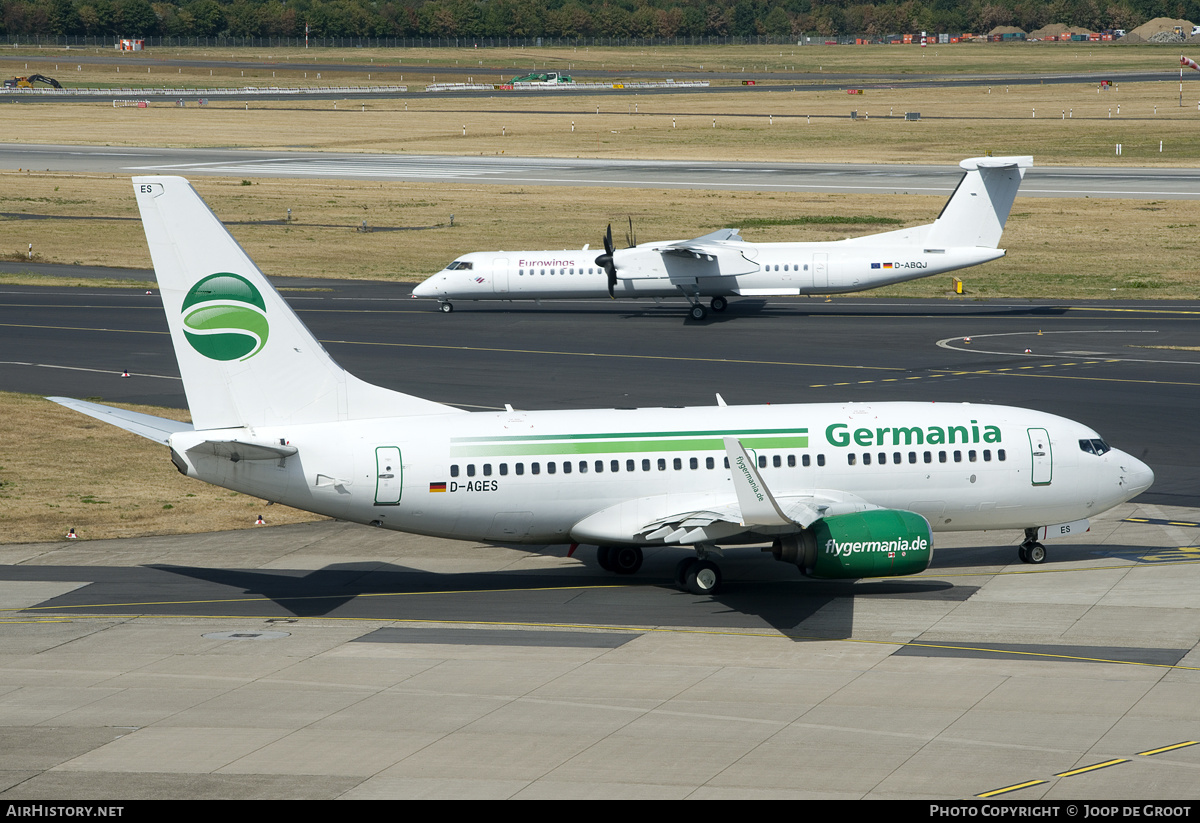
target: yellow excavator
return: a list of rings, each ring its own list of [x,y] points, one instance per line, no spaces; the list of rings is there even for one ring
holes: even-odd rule
[[[4,80],[4,88],[34,88],[34,83],[43,83],[57,89],[62,89],[61,85],[56,79],[46,76],[38,74],[34,74],[24,77],[16,77]]]

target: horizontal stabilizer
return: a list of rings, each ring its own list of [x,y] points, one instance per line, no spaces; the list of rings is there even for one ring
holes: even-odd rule
[[[121,409],[100,404],[63,397],[47,397],[53,402],[156,442],[168,445],[169,436],[177,432],[193,430],[193,424]]]
[[[966,170],[989,168],[1031,168],[1033,164],[1033,156],[1005,156],[1001,157],[987,157],[969,158],[960,162],[960,167]]]

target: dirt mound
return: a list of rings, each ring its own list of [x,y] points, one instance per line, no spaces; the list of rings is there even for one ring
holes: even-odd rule
[[[1176,19],[1160,17],[1151,20],[1138,27],[1126,35],[1126,39],[1132,37],[1139,38],[1143,41],[1153,43],[1162,43],[1183,42],[1190,36],[1193,26],[1192,22],[1184,19]],[[1175,31],[1177,27],[1182,30],[1182,34]]]
[[[1018,27],[1010,26],[998,26],[987,33],[990,35],[1017,34],[1025,34],[1024,30]]]
[[[1064,23],[1052,23],[1029,33],[1029,39],[1045,39],[1052,36],[1057,37],[1065,33],[1078,34],[1089,34],[1094,33],[1087,28],[1070,26]]]

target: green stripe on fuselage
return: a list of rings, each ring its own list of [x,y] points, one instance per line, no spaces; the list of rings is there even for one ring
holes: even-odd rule
[[[629,440],[603,440],[587,442],[566,442],[551,440],[547,442],[498,442],[465,444],[452,443],[451,456],[464,457],[515,456],[524,455],[564,455],[629,453],[725,451],[723,440],[717,436],[702,438]],[[808,447],[808,434],[792,434],[785,436],[756,437],[738,436],[744,447],[751,449],[787,448],[802,449]],[[525,437],[511,438],[511,440],[528,441]],[[786,430],[792,432],[806,430]]]
[[[451,444],[478,443],[493,443],[523,441],[550,441],[629,439],[645,439],[671,437],[710,436],[722,437],[729,436],[742,437],[762,435],[808,435],[808,428],[798,428],[741,430],[714,430],[635,432],[543,435],[484,436],[476,437],[451,437]]]

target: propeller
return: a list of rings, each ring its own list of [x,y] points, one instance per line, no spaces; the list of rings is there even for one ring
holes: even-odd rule
[[[609,223],[604,240],[604,246],[605,252],[597,257],[594,262],[605,270],[607,276],[608,292],[611,298],[615,299],[614,290],[616,283],[616,269],[613,258],[614,250],[611,225]]]

